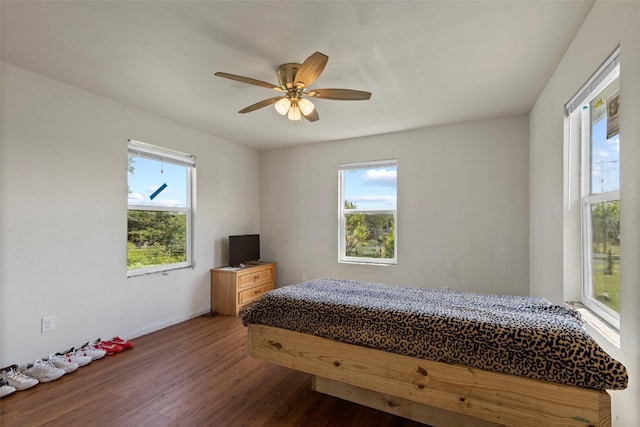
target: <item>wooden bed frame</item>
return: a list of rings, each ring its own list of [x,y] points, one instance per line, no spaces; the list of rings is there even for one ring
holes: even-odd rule
[[[251,323],[248,327],[248,349],[250,356],[314,375],[312,385],[314,390],[396,415],[434,426],[536,426],[599,426],[606,427],[611,425],[610,396],[606,391],[589,389],[494,372],[458,365],[451,365],[357,346],[284,329]]]

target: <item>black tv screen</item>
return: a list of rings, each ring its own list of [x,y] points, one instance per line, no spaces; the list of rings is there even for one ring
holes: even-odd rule
[[[235,266],[249,262],[257,262],[260,258],[260,247],[259,234],[252,234],[248,235],[237,235],[229,236],[229,265]]]

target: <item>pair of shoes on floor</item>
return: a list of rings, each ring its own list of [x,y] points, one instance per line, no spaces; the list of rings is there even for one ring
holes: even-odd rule
[[[126,340],[116,336],[110,340],[106,341],[99,339],[93,344],[95,348],[101,349],[105,351],[107,355],[111,355],[119,353],[126,349],[130,349],[134,346],[133,342]]]
[[[106,351],[100,348],[96,348],[93,343],[87,342],[78,349],[74,350],[74,347],[68,352],[74,352],[77,354],[90,357],[93,360],[98,360],[104,357],[107,353]]]
[[[111,339],[107,342],[113,343],[111,344],[117,345],[123,348],[124,349],[130,349],[134,347],[134,345],[132,341],[126,340],[121,338],[117,336],[116,336]]]
[[[89,356],[82,352],[72,348],[66,352],[56,353],[56,356],[61,357],[67,360],[68,362],[77,364],[79,368],[80,367],[84,366],[92,362],[93,358]]]
[[[63,369],[56,367],[52,361],[39,359],[32,364],[28,366],[24,373],[28,376],[36,379],[42,383],[49,382],[58,379],[67,373]]]
[[[17,391],[18,390],[14,387],[9,385],[3,380],[5,379],[0,379],[0,398],[2,398],[11,394]]]
[[[51,354],[47,360],[53,364],[57,368],[63,370],[65,374],[71,373],[75,371],[79,368],[78,364],[69,360],[66,356],[62,356],[55,354]]]
[[[19,370],[17,365],[12,365],[8,367],[1,370],[0,377],[0,381],[4,382],[5,385],[12,387],[19,391],[25,390],[34,386],[40,382],[36,379],[28,376]]]

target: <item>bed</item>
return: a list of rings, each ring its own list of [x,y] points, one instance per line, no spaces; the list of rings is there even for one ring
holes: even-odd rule
[[[248,328],[248,346],[250,356],[313,374],[312,386],[315,390],[434,426],[493,426],[497,425],[608,426],[611,422],[609,390],[624,389],[629,381],[624,366],[604,352],[585,331],[579,313],[540,298],[482,294],[330,279],[319,279],[277,289],[265,295],[243,314],[243,322]]]

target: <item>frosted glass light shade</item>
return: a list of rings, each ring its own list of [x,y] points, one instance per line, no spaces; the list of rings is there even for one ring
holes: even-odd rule
[[[303,115],[307,115],[313,112],[314,108],[315,108],[313,103],[307,99],[303,98],[298,101],[298,105]]]
[[[299,107],[295,106],[294,106],[289,109],[288,115],[288,119],[292,121],[296,121],[301,120],[301,112]]]
[[[284,97],[282,99],[275,103],[275,108],[278,113],[282,115],[286,115],[289,110],[291,103],[291,102],[288,98]]]

